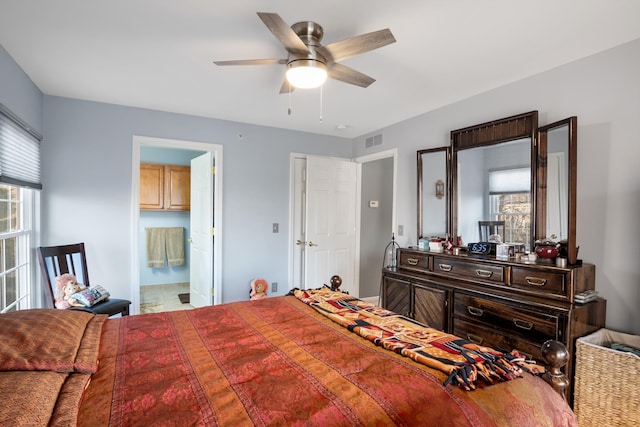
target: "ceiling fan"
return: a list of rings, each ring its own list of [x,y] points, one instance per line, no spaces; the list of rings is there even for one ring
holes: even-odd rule
[[[387,45],[396,41],[390,30],[386,29],[376,31],[322,46],[320,42],[324,34],[323,26],[311,21],[305,21],[296,23],[289,27],[281,17],[275,13],[257,12],[258,16],[289,53],[286,59],[265,59],[214,61],[217,66],[279,64],[286,65],[287,71],[286,76],[279,93],[289,93],[296,88],[309,88],[321,86],[327,77],[335,79],[346,83],[367,88],[375,79],[337,62]]]

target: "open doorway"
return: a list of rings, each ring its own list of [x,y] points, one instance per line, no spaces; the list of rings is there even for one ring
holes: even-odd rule
[[[143,215],[140,210],[140,164],[145,162],[173,164],[190,163],[190,159],[208,154],[216,168],[212,168],[213,208],[205,214],[201,221],[210,225],[212,253],[205,259],[207,272],[206,279],[209,281],[206,304],[218,304],[222,302],[221,281],[221,262],[222,186],[222,146],[216,144],[134,136],[133,141],[132,182],[133,194],[132,211],[132,243],[134,258],[133,262],[132,295],[132,313],[140,313],[141,296],[141,286],[150,284],[155,286],[154,279],[169,285],[166,290],[159,288],[161,292],[174,292],[169,287],[176,285],[175,303],[163,309],[178,309],[182,304],[177,294],[190,292],[189,284],[194,262],[191,256],[191,217],[189,211],[178,212],[151,212],[149,216],[145,210]],[[185,264],[175,268],[159,271],[157,280],[148,275],[146,252],[145,228],[152,227],[165,228],[169,220],[173,227],[184,228],[184,250]],[[191,192],[191,198],[200,196]],[[166,160],[168,155],[171,160]],[[169,216],[161,216],[165,213]]]
[[[359,220],[357,241],[358,245],[358,298],[378,305],[381,279],[384,257],[384,249],[389,242],[395,229],[396,200],[397,151],[394,149],[354,159],[359,165],[358,183],[359,191]]]

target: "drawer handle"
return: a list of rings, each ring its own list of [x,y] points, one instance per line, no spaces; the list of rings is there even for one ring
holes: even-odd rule
[[[476,270],[476,273],[478,277],[485,278],[489,278],[492,276],[493,272],[485,270]]]
[[[516,327],[526,330],[530,330],[533,328],[534,324],[531,322],[516,318],[513,318],[513,322]]]
[[[543,278],[539,278],[527,276],[526,279],[527,284],[534,286],[543,286],[546,284],[547,280]]]
[[[467,306],[467,309],[470,314],[474,316],[481,317],[483,314],[483,310],[479,308],[471,306]]]
[[[419,261],[418,259],[414,258],[407,258],[407,263],[410,265],[414,266],[418,265]]]
[[[452,266],[447,264],[439,264],[438,266],[440,270],[447,272],[450,272],[452,270]]]
[[[467,338],[468,340],[480,345],[482,344],[484,339],[481,337],[467,333]]]

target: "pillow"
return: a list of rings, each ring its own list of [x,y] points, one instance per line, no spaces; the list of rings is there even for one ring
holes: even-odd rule
[[[110,296],[109,292],[104,289],[103,287],[98,285],[81,291],[73,294],[70,297],[71,300],[81,304],[86,307],[91,307],[96,304],[102,301],[107,300]]]
[[[0,314],[0,371],[46,371],[92,373],[96,372],[98,363],[97,359],[103,323],[108,319],[108,315],[100,315],[78,310],[32,309]]]

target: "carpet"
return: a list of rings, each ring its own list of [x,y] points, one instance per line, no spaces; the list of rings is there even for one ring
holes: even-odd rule
[[[186,304],[190,303],[190,294],[188,293],[182,293],[177,295],[179,299],[182,304]]]

